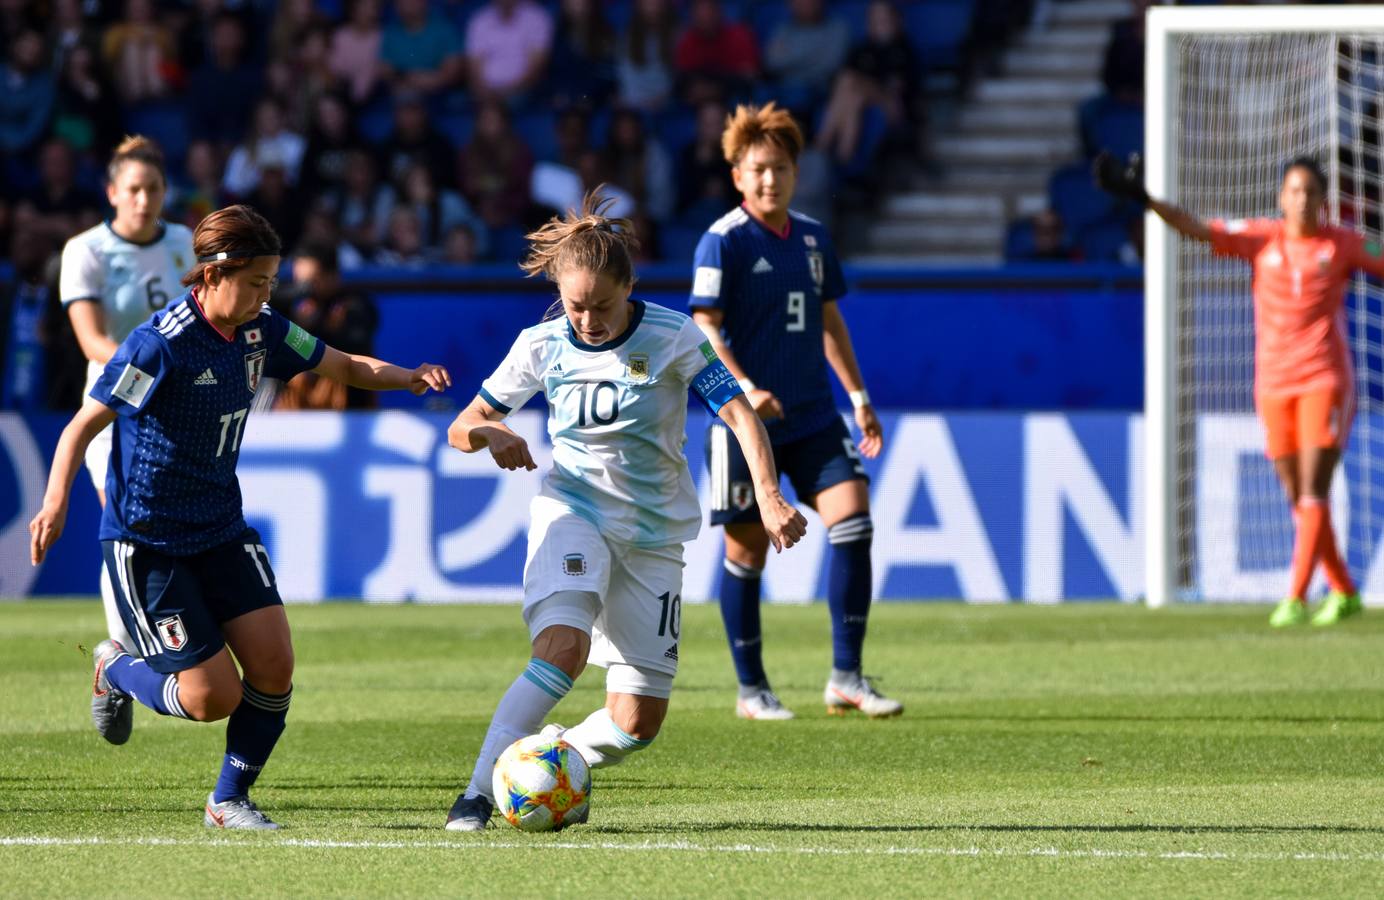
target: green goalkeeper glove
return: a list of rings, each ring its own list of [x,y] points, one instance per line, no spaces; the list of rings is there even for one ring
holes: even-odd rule
[[[1117,198],[1136,202],[1142,207],[1147,207],[1150,198],[1143,185],[1142,168],[1141,160],[1138,154],[1132,154],[1126,162],[1122,164],[1108,151],[1102,151],[1094,160],[1092,170],[1094,181],[1098,187]]]

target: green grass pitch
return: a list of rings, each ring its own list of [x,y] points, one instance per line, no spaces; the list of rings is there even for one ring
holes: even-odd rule
[[[262,896],[754,897],[1011,896],[1379,896],[1384,878],[1384,617],[1377,611],[1329,631],[1270,632],[1265,608],[1186,607],[1163,611],[1108,605],[966,607],[953,604],[880,604],[871,621],[866,668],[908,705],[904,718],[882,721],[828,718],[819,697],[829,661],[826,614],[822,606],[766,608],[767,658],[777,688],[800,718],[788,723],[747,723],[733,718],[733,677],[714,608],[686,608],[678,686],[663,735],[624,766],[596,772],[590,824],[550,835],[524,835],[502,824],[480,835],[449,834],[441,827],[496,701],[528,656],[517,607],[378,607],[342,603],[290,609],[299,660],[289,727],[255,797],[285,828],[277,834],[216,834],[202,829],[200,808],[220,762],[222,727],[166,720],[139,709],[130,744],[113,748],[97,738],[88,718],[89,648],[103,627],[95,602],[0,603],[0,893],[9,896],[257,897]],[[581,719],[603,699],[602,672],[591,669],[552,717],[567,724]]]

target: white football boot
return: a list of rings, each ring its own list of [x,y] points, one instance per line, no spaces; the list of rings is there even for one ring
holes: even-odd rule
[[[834,673],[823,693],[828,715],[845,715],[853,710],[857,710],[872,718],[885,718],[900,715],[903,711],[903,703],[884,696],[875,689],[868,678],[858,673],[849,673],[844,678]]]
[[[750,720],[761,720],[772,721],[793,719],[796,715],[785,706],[767,684],[751,689],[743,689],[737,700],[736,713],[739,718]]]
[[[252,830],[277,830],[281,827],[272,821],[248,798],[233,798],[217,804],[214,800],[214,794],[210,794],[205,802],[204,825],[210,828]]]

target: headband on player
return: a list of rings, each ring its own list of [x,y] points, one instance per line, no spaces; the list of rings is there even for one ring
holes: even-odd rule
[[[207,263],[233,259],[246,259],[277,254],[262,250],[254,250],[252,251],[224,251],[197,257],[197,263]]]

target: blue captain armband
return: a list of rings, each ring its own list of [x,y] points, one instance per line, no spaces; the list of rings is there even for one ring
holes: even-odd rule
[[[736,379],[719,359],[714,359],[692,380],[691,388],[713,416],[717,414],[724,405],[738,395],[744,394]]]

